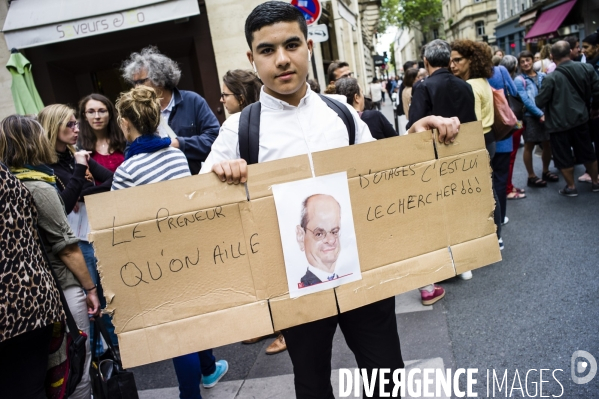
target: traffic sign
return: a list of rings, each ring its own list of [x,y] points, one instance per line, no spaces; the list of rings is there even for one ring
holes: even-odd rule
[[[291,4],[300,10],[304,16],[306,20],[307,25],[311,25],[316,23],[320,17],[322,12],[322,8],[319,0],[292,0]]]
[[[327,25],[323,24],[320,24],[316,25],[312,25],[308,27],[308,38],[313,40],[312,41],[316,43],[323,42],[327,41],[329,38]]]

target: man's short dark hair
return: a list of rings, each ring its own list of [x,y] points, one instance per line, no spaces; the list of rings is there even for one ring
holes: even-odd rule
[[[406,71],[409,69],[415,67],[413,66],[417,64],[417,62],[413,61],[407,61],[407,62],[403,64],[403,70]]]
[[[527,50],[524,50],[518,54],[518,63],[520,63],[522,58],[530,58],[534,60],[534,56],[533,53]]]
[[[308,37],[306,20],[301,12],[295,7],[288,3],[277,1],[269,1],[259,5],[253,9],[247,18],[245,24],[245,35],[249,47],[252,49],[253,33],[266,26],[281,22],[297,22],[305,38]]]
[[[560,60],[564,58],[569,57],[571,49],[569,43],[566,41],[561,40],[555,43],[551,46],[551,54],[553,58],[554,61]]]
[[[432,41],[425,46],[424,55],[428,62],[431,67],[445,67],[449,66],[450,59],[451,55],[451,49],[450,44],[443,40],[437,39]]]
[[[349,65],[347,62],[343,61],[336,60],[336,61],[331,62],[327,70],[328,81],[330,82],[336,80],[335,71],[338,69],[345,67],[349,67]]]
[[[563,39],[563,40],[567,42],[570,46],[570,49],[572,49],[576,48],[576,44],[579,43],[579,38],[575,36],[568,36]]]

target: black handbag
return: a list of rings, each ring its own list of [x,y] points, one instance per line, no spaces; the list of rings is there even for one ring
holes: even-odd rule
[[[504,83],[504,93],[508,102],[510,108],[518,120],[522,120],[523,116],[524,116],[525,108],[524,104],[519,96],[512,96],[507,89],[505,91],[506,84],[502,74],[502,78]]]
[[[99,317],[95,319],[95,334],[92,349],[93,358],[90,373],[92,381],[92,387],[94,395],[94,399],[138,399],[138,395],[135,381],[133,373],[122,368],[122,365],[119,352],[113,345],[102,319]],[[106,353],[100,357],[96,356],[96,348],[100,342],[100,334],[104,339],[108,347]]]
[[[510,107],[514,114],[518,120],[522,120],[522,119],[524,115],[524,108],[525,108],[523,103],[519,96],[513,96],[508,93],[507,95],[507,99]]]

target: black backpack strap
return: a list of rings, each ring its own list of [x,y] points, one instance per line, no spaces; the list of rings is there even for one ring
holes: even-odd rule
[[[587,93],[583,93],[580,87],[575,81],[571,74],[568,71],[558,67],[558,68],[555,69],[555,72],[559,72],[566,77],[572,87],[573,87],[585,104],[589,107],[590,100],[591,99],[584,95]],[[586,77],[585,75],[585,79],[586,81]]]
[[[349,144],[351,145],[355,144],[356,126],[352,115],[347,106],[338,101],[324,95],[318,94],[328,107],[335,111],[346,126],[349,136]]]
[[[248,165],[258,163],[259,144],[260,122],[261,104],[259,101],[244,108],[241,112],[239,123],[238,133],[240,157],[246,161]]]

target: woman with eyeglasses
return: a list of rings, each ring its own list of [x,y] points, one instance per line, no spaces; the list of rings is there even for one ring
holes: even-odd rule
[[[76,151],[75,147],[79,134],[79,123],[75,117],[74,109],[62,104],[54,104],[44,108],[38,115],[38,121],[43,127],[58,157],[58,161],[50,166],[55,172],[57,179],[57,187],[61,197],[64,201],[66,214],[70,214],[73,210],[78,211],[85,195],[109,191],[112,184],[112,175],[114,174],[90,158],[90,152],[85,150]],[[93,179],[100,181],[101,185],[96,187]]]
[[[102,306],[105,307],[105,302],[96,265],[96,261],[93,248],[87,237],[89,232],[88,218],[84,200],[86,195],[109,191],[112,184],[113,173],[90,158],[90,152],[85,150],[76,151],[75,147],[79,134],[79,124],[75,117],[74,109],[62,104],[55,104],[45,107],[38,115],[38,120],[46,133],[50,143],[56,154],[56,162],[48,165],[54,172],[58,192],[63,201],[69,224],[75,235],[79,240],[78,245],[84,257],[87,268],[93,282],[97,287]],[[103,317],[110,332],[114,330],[108,315]],[[116,336],[113,335],[113,342],[116,346]],[[96,180],[101,185],[95,185]]]
[[[455,40],[451,45],[450,69],[453,74],[465,81],[471,86],[474,94],[475,102],[475,113],[478,121],[482,122],[483,131],[486,148],[492,160],[496,151],[496,145],[492,127],[494,120],[494,113],[493,92],[488,79],[493,77],[494,71],[492,60],[492,53],[488,51],[486,43],[480,43],[469,40]],[[493,187],[493,192],[496,204],[494,215],[500,249],[503,249],[503,241],[501,237],[501,215],[498,197]],[[468,279],[472,278],[472,272],[468,271],[460,276],[464,279]]]
[[[114,173],[118,167],[124,160],[124,155],[126,142],[121,130],[116,120],[116,112],[112,103],[109,99],[100,94],[93,93],[83,98],[79,103],[78,112],[78,117],[80,125],[79,137],[77,143],[79,148],[91,152],[91,158],[104,167]],[[97,180],[95,184],[100,184]]]
[[[223,81],[221,97],[220,101],[230,115],[240,112],[248,105],[258,101],[259,100],[262,84],[254,72],[237,69],[228,71],[223,77]]]

